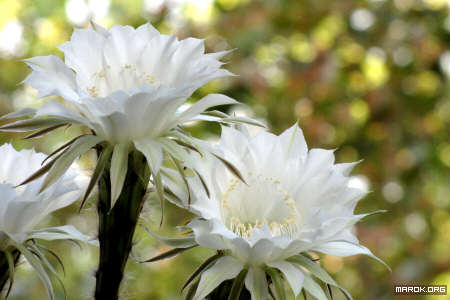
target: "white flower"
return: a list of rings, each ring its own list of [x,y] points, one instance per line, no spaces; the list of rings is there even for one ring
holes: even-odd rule
[[[202,159],[195,152],[196,168],[201,176],[187,177],[191,188],[191,205],[186,201],[186,187],[180,179],[167,181],[178,198],[184,201],[182,205],[201,217],[191,221],[187,226],[191,228],[196,242],[201,246],[224,251],[225,255],[203,274],[194,299],[201,299],[207,295],[223,281],[234,278],[244,269],[249,269],[245,279],[245,285],[252,295],[252,299],[269,299],[265,271],[269,266],[282,272],[296,296],[303,289],[320,299],[324,295],[304,269],[299,268],[298,263],[308,264],[308,260],[300,254],[306,251],[315,251],[337,256],[364,254],[374,257],[368,249],[358,243],[358,239],[349,231],[352,225],[366,215],[354,215],[353,211],[357,203],[367,192],[349,186],[349,174],[355,163],[334,164],[333,150],[315,149],[308,150],[301,130],[295,125],[278,136],[264,131],[252,138],[246,130],[223,127],[220,144],[216,146],[217,151],[236,166],[245,182],[240,180],[218,160],[212,157]],[[176,178],[169,169],[167,177]]]
[[[0,253],[10,253],[17,250],[23,254],[26,259],[37,272],[46,285],[51,295],[53,292],[49,284],[48,275],[42,270],[46,269],[39,263],[37,257],[32,252],[37,253],[41,260],[45,259],[42,255],[39,244],[29,243],[32,239],[56,240],[63,239],[71,239],[88,242],[88,238],[82,234],[71,225],[40,229],[35,228],[39,223],[52,212],[69,205],[81,197],[81,186],[75,183],[76,174],[70,170],[53,185],[44,191],[40,193],[43,181],[39,179],[22,186],[17,187],[29,174],[41,168],[41,163],[46,155],[29,150],[16,151],[10,144],[0,145],[0,155],[2,162],[0,169]]]
[[[61,175],[74,159],[99,143],[104,142],[114,147],[112,156],[111,179],[113,205],[120,193],[126,173],[128,153],[135,148],[145,155],[153,175],[158,173],[163,160],[164,150],[183,162],[183,151],[181,144],[196,144],[178,125],[197,119],[225,122],[246,121],[241,118],[233,118],[219,112],[214,115],[200,115],[207,109],[214,106],[238,103],[225,95],[210,94],[184,110],[180,108],[197,88],[214,79],[232,75],[229,71],[220,68],[224,64],[218,60],[229,51],[205,54],[204,41],[200,39],[188,38],[180,41],[173,35],[162,35],[148,23],[136,29],[129,26],[116,25],[107,30],[93,23],[90,29],[76,29],[70,40],[58,48],[64,52],[65,62],[55,56],[32,57],[25,62],[34,70],[24,81],[38,90],[40,97],[53,96],[60,96],[66,100],[65,104],[50,101],[37,111],[28,109],[13,113],[3,118],[34,116],[33,119],[19,121],[2,127],[6,131],[26,131],[42,129],[46,132],[67,124],[79,124],[87,126],[95,135],[87,135],[77,141],[61,159],[67,162],[54,165],[53,172]],[[46,186],[50,185],[57,176],[47,176]]]

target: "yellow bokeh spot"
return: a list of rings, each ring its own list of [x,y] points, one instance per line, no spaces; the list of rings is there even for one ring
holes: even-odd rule
[[[259,63],[264,66],[268,66],[272,64],[283,55],[285,51],[284,46],[282,43],[275,42],[267,45],[262,45],[256,48],[255,53],[256,58]]]
[[[341,15],[330,15],[322,20],[317,27],[313,30],[312,37],[313,42],[318,49],[325,50],[329,49],[333,44],[338,35],[343,31],[345,27],[345,23]]]
[[[217,0],[217,4],[218,2],[223,8],[227,10],[231,10],[238,6],[240,4],[244,2],[245,3],[249,2],[247,1],[249,0]]]
[[[430,97],[436,94],[438,91],[440,87],[440,80],[438,75],[431,71],[425,71],[421,73],[415,78],[416,87],[415,88],[417,93],[419,93]]]
[[[366,102],[360,99],[354,99],[350,105],[349,110],[351,117],[355,120],[360,123],[364,123],[368,118],[370,114],[370,109]]]
[[[364,75],[368,80],[370,84],[374,87],[378,87],[384,84],[389,78],[389,70],[386,65],[384,58],[381,57],[375,54],[369,54],[365,58],[362,64],[362,70]]]
[[[444,164],[449,167],[450,167],[450,143],[446,143],[439,145],[438,150],[439,148],[439,157],[443,164]]]
[[[0,1],[0,31],[4,25],[9,21],[12,19],[16,19],[19,12],[25,2],[26,1],[21,1],[17,0],[13,1],[9,0],[2,0],[4,1]]]
[[[351,92],[363,94],[364,93],[368,90],[368,86],[369,84],[366,78],[361,72],[357,71],[352,71],[349,75],[348,87]]]
[[[307,38],[304,35],[300,34],[296,34],[291,37],[290,42],[290,53],[293,58],[301,62],[306,63],[312,62],[316,57],[316,50],[313,44],[309,42]]]
[[[364,57],[365,53],[365,49],[360,45],[358,43],[352,42],[348,42],[343,44],[343,46],[338,49],[338,53],[343,62],[350,64],[355,63],[360,63]]]
[[[434,10],[438,10],[441,9],[446,8],[447,2],[447,0],[423,0],[423,2],[427,8]]]
[[[185,7],[184,14],[186,18],[195,23],[209,23],[213,19],[214,15],[214,8],[212,0],[200,0],[198,1],[188,2]]]
[[[40,38],[42,42],[46,44],[46,46],[52,46],[56,45],[61,44],[64,40],[63,32],[61,31],[62,25],[55,22],[54,20],[50,19],[44,19],[38,24],[37,33],[38,37]]]

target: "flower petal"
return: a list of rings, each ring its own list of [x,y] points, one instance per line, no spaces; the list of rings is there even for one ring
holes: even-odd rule
[[[120,144],[115,144],[113,152],[111,162],[110,181],[111,179],[111,208],[113,207],[121,192],[125,179],[127,172],[128,165],[128,161],[129,143],[122,143]]]
[[[196,293],[193,299],[198,300],[202,299],[205,297],[224,281],[233,278],[238,275],[243,268],[244,267],[242,263],[230,256],[225,256],[218,259],[214,265],[203,273],[200,280]]]
[[[294,294],[296,298],[298,294],[299,294],[303,286],[303,282],[305,276],[301,270],[293,264],[286,261],[275,261],[277,262],[273,262],[267,263],[267,265],[278,269],[283,273],[290,285]]]
[[[250,267],[245,280],[245,284],[246,288],[251,292],[252,300],[265,300],[269,299],[268,296],[268,285],[265,272],[261,268],[257,267]]]
[[[161,145],[157,142],[151,138],[144,138],[139,140],[135,140],[134,143],[135,147],[144,154],[150,167],[152,174],[154,175],[158,173],[162,164],[163,158],[163,149]]]
[[[67,67],[61,59],[53,55],[49,56],[42,56],[26,59],[25,62],[31,67],[33,71],[24,81],[39,91],[38,97],[55,96],[60,96],[69,101],[76,101],[80,98],[77,92],[77,86],[74,72]]]

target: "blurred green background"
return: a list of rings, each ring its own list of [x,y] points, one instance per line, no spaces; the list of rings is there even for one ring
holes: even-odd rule
[[[373,191],[357,206],[357,213],[386,208],[387,213],[372,216],[357,225],[356,231],[361,241],[393,268],[392,273],[370,258],[359,256],[342,259],[328,256],[322,257],[321,263],[356,299],[450,299],[450,296],[393,296],[393,284],[450,284],[450,2],[446,0],[341,0],[337,1],[311,0],[276,1],[272,0],[144,0],[0,0],[0,115],[27,106],[39,107],[45,100],[36,100],[36,91],[19,83],[30,73],[21,59],[40,55],[61,54],[55,47],[70,38],[73,27],[86,27],[90,18],[107,27],[117,23],[137,26],[149,21],[164,33],[175,33],[181,38],[190,36],[205,38],[208,51],[235,49],[226,59],[226,67],[240,77],[215,81],[200,89],[192,99],[213,92],[223,93],[249,105],[232,109],[237,113],[264,120],[275,133],[280,133],[298,120],[305,133],[309,146],[336,149],[337,162],[362,161],[353,173],[357,175],[352,183]],[[152,264],[141,264],[130,261],[122,291],[123,299],[182,299],[180,288],[187,276],[212,252],[196,248],[174,259]],[[93,290],[97,251],[87,246],[80,249],[70,243],[52,243],[52,247],[61,255],[66,267],[66,274],[63,278],[69,299],[90,299]],[[49,135],[33,141],[22,140],[23,135],[0,134],[0,143],[13,142],[17,149],[34,147],[47,154],[83,129],[73,127],[68,130],[60,129]],[[77,212],[79,203],[56,213],[47,222],[54,224],[72,223],[84,232],[95,236],[96,220],[95,197],[81,213]],[[46,299],[45,291],[36,276],[26,264],[22,264],[16,278],[16,284],[11,299]],[[142,223],[158,232],[174,233],[173,226],[183,224],[190,216],[171,205],[164,228],[158,229],[159,215],[158,205],[150,202],[145,209]],[[151,239],[139,227],[133,259],[142,260],[166,249]],[[220,129],[215,124],[195,124],[192,130],[199,137],[216,139]],[[82,159],[87,176],[95,158],[93,154]],[[62,292],[58,287],[59,299],[63,299]]]

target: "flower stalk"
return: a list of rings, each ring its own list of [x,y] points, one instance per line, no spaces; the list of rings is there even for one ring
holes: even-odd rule
[[[123,276],[125,267],[132,247],[132,240],[140,213],[144,202],[144,198],[149,180],[149,174],[147,164],[144,156],[137,152],[129,154],[127,174],[125,180],[122,190],[113,208],[111,210],[111,198],[110,165],[106,166],[98,182],[99,193],[98,204],[99,226],[99,232],[98,236],[100,245],[100,249],[99,266],[96,275],[96,282],[95,299],[100,300],[113,300],[118,299],[119,289]]]

